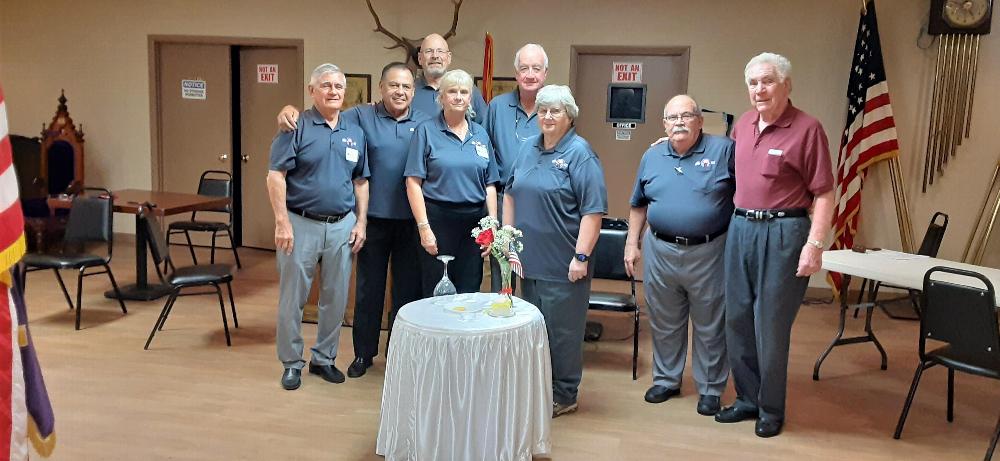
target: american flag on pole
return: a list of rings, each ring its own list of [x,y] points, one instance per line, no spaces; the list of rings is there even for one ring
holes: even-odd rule
[[[874,0],[868,0],[860,17],[847,93],[848,105],[846,125],[842,135],[838,157],[838,169],[836,179],[836,192],[837,204],[834,220],[834,239],[830,250],[853,248],[861,206],[861,194],[864,180],[869,167],[879,162],[898,156],[898,140],[890,100],[878,30]],[[830,272],[827,277],[835,295],[839,295],[841,274]]]
[[[510,249],[508,253],[508,259],[512,272],[522,279],[524,278],[523,271],[523,267],[516,251],[512,243]]]
[[[50,455],[55,443],[54,419],[30,335],[19,280],[11,275],[11,269],[21,258],[25,251],[24,225],[9,134],[4,97],[0,88],[0,461],[23,461],[28,459],[28,443],[29,439],[42,457]]]

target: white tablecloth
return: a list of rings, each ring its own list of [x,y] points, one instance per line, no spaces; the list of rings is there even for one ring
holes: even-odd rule
[[[533,454],[547,454],[550,450],[550,424],[552,407],[551,364],[544,320],[537,308],[524,300],[514,297],[515,317],[495,318],[483,312],[460,315],[447,309],[462,305],[471,310],[487,308],[498,294],[474,294],[461,301],[451,297],[441,306],[442,298],[430,298],[409,303],[401,308],[395,320],[387,362],[376,453],[390,460],[530,460]]]

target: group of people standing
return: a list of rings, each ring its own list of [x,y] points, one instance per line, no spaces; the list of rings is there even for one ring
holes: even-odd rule
[[[460,293],[480,291],[484,253],[469,234],[483,216],[498,217],[524,231],[522,296],[541,310],[548,331],[552,364],[553,417],[575,411],[582,372],[582,345],[593,269],[589,262],[608,205],[604,174],[597,154],[573,128],[580,111],[568,87],[545,84],[549,60],[541,45],[527,44],[513,58],[518,89],[485,103],[468,72],[449,69],[452,55],[444,38],[434,33],[423,40],[417,57],[424,74],[418,80],[403,62],[385,65],[379,81],[380,102],[341,111],[346,84],[344,73],[331,63],[316,67],[307,86],[314,106],[301,112],[287,105],[277,117],[281,130],[273,141],[267,185],[275,218],[275,239],[280,280],[276,350],[284,368],[280,384],[289,391],[299,387],[304,366],[301,315],[318,264],[321,276],[318,329],[307,371],[329,382],[344,383],[345,375],[334,366],[354,254],[357,258],[354,352],[347,376],[361,377],[377,355],[388,268],[392,267],[392,318],[401,305],[430,295],[442,272],[438,254],[454,256],[447,273]],[[822,244],[832,211],[832,177],[826,139],[819,122],[790,105],[790,63],[781,56],[764,52],[749,62],[745,75],[754,108],[738,120],[731,139],[701,133],[702,113],[694,99],[683,95],[672,98],[663,109],[667,137],[644,153],[631,199],[630,228],[624,259],[628,272],[636,273],[641,258],[654,347],[653,384],[645,400],[658,404],[679,393],[686,355],[688,316],[694,328],[694,374],[699,393],[698,412],[728,423],[757,417],[757,435],[774,436],[782,430],[789,333],[810,274],[818,270]],[[723,410],[719,400],[732,367],[738,399]]]

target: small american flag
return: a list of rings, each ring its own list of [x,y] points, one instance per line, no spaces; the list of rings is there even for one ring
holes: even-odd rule
[[[508,254],[508,260],[510,264],[513,274],[514,273],[519,277],[523,279],[524,277],[523,272],[523,268],[517,253],[512,244],[510,250]]]

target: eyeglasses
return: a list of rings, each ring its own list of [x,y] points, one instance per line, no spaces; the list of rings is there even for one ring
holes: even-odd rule
[[[425,55],[426,56],[432,56],[436,54],[439,55],[447,55],[452,53],[448,50],[438,48],[436,49],[427,49],[421,50],[421,53]]]
[[[686,123],[691,121],[700,116],[700,114],[693,113],[689,112],[685,112],[680,114],[674,114],[665,116],[664,119],[669,123],[677,123],[678,121],[682,121]]]
[[[541,118],[545,118],[549,116],[553,118],[559,118],[565,114],[564,109],[558,108],[538,108],[537,111],[537,115]]]

